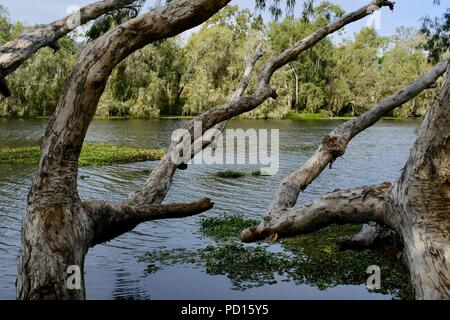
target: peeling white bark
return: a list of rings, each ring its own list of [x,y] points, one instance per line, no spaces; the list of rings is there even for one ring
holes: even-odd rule
[[[94,201],[83,203],[77,193],[78,158],[89,125],[95,113],[98,102],[112,69],[131,53],[152,42],[173,36],[200,24],[227,4],[229,0],[179,0],[170,3],[166,6],[128,21],[88,44],[82,51],[66,83],[55,112],[49,123],[43,140],[41,161],[29,195],[27,208],[22,227],[22,249],[20,254],[17,296],[22,299],[81,299],[85,297],[85,290],[70,291],[65,285],[66,267],[77,264],[83,270],[85,255],[89,247],[132,229],[137,224],[150,219],[195,214],[211,207],[212,203],[207,198],[192,204],[176,205],[159,205],[170,187],[173,175],[177,168],[170,160],[170,154],[165,156],[159,167],[153,171],[147,184],[124,203],[116,204]],[[247,96],[243,95],[251,75],[253,67],[260,56],[258,49],[254,60],[250,60],[241,84],[236,93],[226,104],[206,112],[184,127],[193,133],[195,121],[202,124],[203,133],[214,126],[222,130],[228,119],[253,109],[271,97],[276,99],[276,93],[270,86],[270,80],[275,71],[297,58],[300,53],[312,47],[328,35],[355,21],[371,14],[373,7],[393,6],[390,1],[374,0],[369,4],[327,25],[268,62],[259,73],[257,91]],[[373,218],[376,211],[367,208],[367,215]],[[38,48],[35,44],[26,44],[22,48]],[[347,219],[356,219],[355,215],[349,214]],[[300,226],[303,222],[295,221],[294,226]],[[360,199],[364,203],[372,203],[371,197],[367,201]],[[315,220],[318,226],[320,218],[316,215]],[[24,43],[19,41],[19,48]],[[18,67],[12,63],[11,68]]]
[[[259,225],[245,230],[240,234],[243,241],[253,241],[263,239],[273,241],[279,237],[312,232],[332,224],[376,222],[394,229],[400,237],[404,246],[404,256],[411,275],[411,281],[418,299],[450,299],[450,108],[450,71],[447,67],[446,78],[437,101],[427,112],[422,128],[403,172],[398,181],[391,187],[386,183],[380,186],[333,192],[298,208],[292,208],[299,193],[299,186],[306,186],[338,155],[342,154],[349,140],[357,133],[368,127],[383,115],[383,110],[395,107],[400,96],[412,98],[412,93],[418,94],[421,88],[444,72],[441,68],[448,65],[446,61],[426,76],[425,84],[422,78],[412,84],[367,113],[341,126],[325,139],[318,151],[301,169],[284,180],[270,210]],[[376,240],[378,233],[376,226],[367,228],[353,239],[359,245]],[[336,149],[327,147],[331,137],[336,137],[336,141],[342,141]]]

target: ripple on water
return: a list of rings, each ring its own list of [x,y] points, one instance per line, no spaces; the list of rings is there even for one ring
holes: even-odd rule
[[[218,216],[224,214],[243,214],[249,217],[259,218],[268,206],[280,180],[295,168],[299,168],[312,153],[324,134],[333,129],[340,121],[231,121],[228,128],[264,128],[280,130],[280,170],[276,175],[256,177],[250,175],[256,166],[246,166],[192,165],[188,170],[177,172],[173,185],[165,201],[188,202],[204,197],[210,197],[216,204],[214,208],[198,217],[182,219],[152,221],[138,226],[135,230],[90,250],[86,260],[87,297],[91,299],[113,299],[217,298],[258,299],[269,298],[318,298],[385,299],[390,297],[368,292],[363,286],[339,286],[323,291],[311,286],[280,282],[270,286],[270,290],[264,287],[237,292],[230,289],[230,280],[224,276],[211,276],[203,271],[186,266],[168,267],[151,276],[144,277],[146,265],[135,258],[157,248],[189,248],[208,245],[211,241],[199,235],[199,222],[202,217]],[[327,169],[300,197],[300,202],[307,201],[335,188],[348,188],[360,185],[395,180],[405,162],[415,137],[414,133],[420,122],[408,122],[384,121],[357,136],[350,144],[345,155],[334,163],[331,170]],[[0,165],[0,299],[14,298],[17,256],[20,243],[20,224],[31,180],[35,169],[28,166]],[[83,199],[94,197],[119,202],[142,185],[156,162],[141,163],[80,169],[79,190]],[[181,126],[184,121],[148,121],[144,120],[106,121],[93,121],[86,140],[136,146],[155,147],[166,147],[172,130]],[[41,137],[45,129],[46,120],[0,120],[0,146],[34,145]],[[249,174],[239,179],[223,179],[214,175],[218,170],[241,170]]]

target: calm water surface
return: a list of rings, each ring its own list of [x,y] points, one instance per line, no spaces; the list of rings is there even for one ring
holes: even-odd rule
[[[269,204],[279,182],[287,173],[298,167],[309,157],[324,135],[341,122],[337,121],[289,121],[237,120],[231,122],[227,128],[280,129],[280,170],[276,175],[263,177],[247,176],[238,180],[221,179],[213,175],[219,170],[238,169],[250,172],[257,168],[253,166],[196,165],[177,173],[166,202],[187,202],[204,197],[210,197],[216,204],[213,209],[199,216],[183,219],[155,221],[142,224],[134,230],[106,244],[100,245],[89,251],[86,262],[87,295],[89,299],[310,299],[390,299],[391,296],[368,292],[364,285],[340,285],[324,291],[312,286],[284,282],[241,291],[233,290],[230,280],[225,276],[208,275],[204,270],[187,265],[170,266],[150,275],[144,274],[147,264],[138,262],[137,258],[148,251],[165,248],[185,248],[200,247],[211,242],[199,235],[199,221],[202,217],[229,214],[242,214],[249,217],[259,218]],[[326,170],[301,196],[300,201],[307,201],[335,188],[346,188],[395,180],[404,164],[415,137],[415,133],[420,123],[416,121],[383,121],[358,136],[351,142],[345,155],[334,164],[332,170]],[[0,299],[13,299],[15,295],[15,283],[17,256],[20,244],[20,225],[25,206],[25,201],[35,169],[33,166],[0,165]],[[97,120],[92,123],[86,141],[104,142],[131,146],[166,147],[172,131],[182,125],[184,121],[162,120]],[[118,202],[143,184],[146,178],[143,169],[155,167],[156,162],[140,163],[93,168],[82,168],[79,173],[90,178],[78,181],[80,194],[85,199],[94,197]],[[47,120],[10,120],[0,119],[0,146],[16,146],[36,144],[44,132]]]

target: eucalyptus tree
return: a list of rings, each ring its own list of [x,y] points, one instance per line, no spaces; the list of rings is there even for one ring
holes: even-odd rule
[[[447,8],[441,17],[435,17],[425,16],[422,21],[422,25],[421,30],[427,37],[427,41],[423,47],[429,52],[429,57],[430,61],[435,63],[441,59],[443,55],[448,54],[450,45],[450,8]],[[440,1],[434,1],[435,4],[440,5]]]
[[[335,47],[331,39],[325,39],[300,56],[283,69],[283,75],[289,84],[289,103],[291,108],[298,111],[302,111],[314,113],[319,111],[328,107],[327,97],[327,93],[331,80],[332,71],[336,64],[336,60]],[[331,21],[342,16],[345,12],[338,6],[325,1],[316,7],[312,7],[307,15],[299,19],[289,16],[280,22],[275,21],[270,23],[268,34],[269,42],[275,52],[285,50],[293,44],[296,40],[304,37],[316,30],[326,25]]]

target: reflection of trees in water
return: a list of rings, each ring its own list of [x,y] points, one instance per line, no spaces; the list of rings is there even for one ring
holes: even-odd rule
[[[148,253],[139,259],[149,264],[145,274],[152,274],[165,267],[180,264],[192,264],[197,268],[204,269],[208,275],[224,275],[231,279],[233,290],[245,290],[250,288],[273,284],[278,281],[293,282],[297,284],[307,284],[324,290],[339,285],[365,285],[368,277],[366,271],[368,266],[377,265],[381,267],[382,287],[378,292],[391,295],[395,298],[406,299],[413,297],[409,282],[409,275],[404,266],[396,259],[371,250],[353,251],[339,251],[335,243],[337,237],[351,234],[358,230],[358,226],[333,226],[316,233],[282,240],[282,251],[278,252],[269,251],[267,246],[261,244],[257,245],[245,245],[229,238],[226,232],[221,234],[221,239],[217,239],[217,233],[207,235],[216,240],[216,244],[205,248],[191,249],[162,250]],[[209,231],[202,230],[203,235]],[[231,227],[232,232],[236,231]]]

